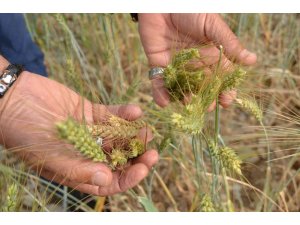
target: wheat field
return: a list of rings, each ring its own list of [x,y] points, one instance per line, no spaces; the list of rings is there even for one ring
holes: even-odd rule
[[[169,114],[186,107],[179,103],[173,108],[164,110],[155,105],[152,98],[150,83],[147,76],[149,68],[139,37],[137,24],[132,22],[129,14],[25,14],[27,26],[33,38],[45,54],[45,61],[50,79],[59,81],[94,102],[105,104],[136,103],[144,110],[144,120],[153,129],[154,140],[148,144],[159,151],[160,159],[147,178],[134,188],[122,193],[107,197],[84,195],[66,187],[62,187],[40,177],[28,168],[14,156],[13,151],[2,149],[0,153],[0,210],[5,211],[122,211],[130,212],[149,211],[300,211],[300,57],[300,14],[223,14],[224,18],[246,47],[257,54],[258,60],[255,66],[243,68],[247,73],[247,77],[238,89],[242,96],[249,97],[256,102],[260,115],[252,111],[240,109],[238,100],[228,108],[218,107],[217,112],[205,113],[205,125],[199,133],[191,133],[175,128],[169,120]],[[209,145],[210,137],[225,148],[212,152],[213,144]],[[224,161],[227,157],[239,160],[235,166]],[[198,112],[191,124],[197,126]],[[234,149],[234,153],[228,153],[227,145]]]

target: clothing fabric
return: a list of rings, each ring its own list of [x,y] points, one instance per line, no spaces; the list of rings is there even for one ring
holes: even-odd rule
[[[34,43],[28,30],[26,24],[23,14],[0,14],[0,54],[5,58],[11,63],[16,64],[20,64],[24,65],[25,70],[44,76],[47,76],[47,72],[44,63],[44,56],[38,46]]]

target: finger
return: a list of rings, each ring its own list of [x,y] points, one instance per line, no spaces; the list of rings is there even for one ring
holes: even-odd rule
[[[123,192],[135,186],[142,180],[146,177],[149,171],[149,170],[146,165],[145,165],[141,163],[138,163],[133,165],[126,168],[124,172],[122,171],[118,171],[114,173],[113,174],[113,178],[112,183],[110,186],[104,187],[100,187],[99,190],[99,195],[103,196],[112,195],[118,193]]]
[[[191,103],[192,99],[192,95],[193,94],[189,93],[185,95],[184,96],[183,100],[182,100],[184,105],[188,105],[187,104]]]
[[[150,128],[149,127],[145,127],[141,129],[137,135],[138,140],[139,139],[145,143],[147,143],[151,141],[152,139],[153,141],[153,134]]]
[[[116,171],[118,172],[113,173],[113,177],[111,185],[104,187],[100,187],[96,185],[78,182],[71,180],[69,180],[65,177],[47,170],[43,170],[41,175],[45,178],[49,180],[54,181],[58,183],[88,194],[105,196],[123,192],[135,186],[142,180],[146,177],[149,171],[158,160],[158,154],[156,150],[149,150],[141,156],[134,161],[135,165],[128,167],[125,172],[121,171]]]
[[[80,159],[77,157],[71,159],[61,155],[59,159],[53,159],[49,162],[45,162],[45,169],[51,171],[58,176],[64,177],[65,179],[73,182],[90,184],[100,186],[107,186],[111,184],[112,180],[112,173],[110,169],[102,163],[98,163],[87,160]]]
[[[66,179],[60,176],[53,174],[53,172],[46,170],[44,170],[40,176],[41,176],[48,180],[53,181],[61,185],[64,185],[79,191],[83,193],[89,194],[92,195],[98,195],[99,193],[99,186],[81,183],[79,183],[72,181]]]
[[[99,104],[93,104],[92,107],[92,111],[93,119],[94,123],[97,123],[106,121],[112,114],[120,117],[127,120],[134,120],[142,116],[143,115],[142,111],[139,106],[135,105],[123,105],[107,106]]]
[[[164,82],[162,77],[157,77],[151,80],[152,85],[152,89],[153,95],[154,100],[159,106],[164,107],[168,105],[170,101],[170,97],[168,92],[164,85]]]
[[[159,159],[159,155],[157,151],[152,149],[153,150],[148,150],[142,155],[132,161],[133,164],[142,163],[146,165],[149,170],[157,163]]]
[[[212,104],[208,107],[207,112],[212,112],[216,107],[216,101],[214,100]]]
[[[232,90],[224,93],[221,93],[219,97],[219,101],[222,106],[222,107],[226,108],[230,106],[236,97],[237,94],[236,91]]]
[[[229,73],[233,72],[236,67],[234,65],[225,55],[222,55],[222,57],[220,63],[217,63],[211,66],[210,67],[211,70],[213,74],[218,74],[220,76],[225,76]]]
[[[245,65],[251,65],[255,63],[257,58],[256,54],[252,53],[243,47],[238,39],[225,22],[219,15],[215,14],[207,14],[204,26],[205,32],[208,39],[212,41],[217,45],[221,45],[225,48],[224,54],[229,58]]]
[[[130,104],[126,105],[119,105],[107,106],[109,112],[117,116],[127,120],[132,121],[137,119],[143,116],[143,113],[140,107],[136,105]]]
[[[210,45],[202,47],[199,49],[200,59],[197,66],[201,68],[205,68],[212,65],[216,64],[219,60],[220,56],[220,50],[213,45]],[[222,58],[224,58],[223,56]]]

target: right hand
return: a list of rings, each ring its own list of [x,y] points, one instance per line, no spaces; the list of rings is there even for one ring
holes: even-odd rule
[[[147,151],[137,159],[132,160],[131,164],[122,171],[113,172],[104,164],[94,162],[83,157],[79,154],[67,144],[59,139],[55,131],[55,122],[66,119],[69,115],[80,121],[84,117],[88,123],[95,123],[105,120],[109,115],[113,114],[128,120],[135,120],[143,115],[140,108],[134,105],[112,106],[106,106],[99,104],[93,104],[68,88],[57,82],[29,72],[23,72],[17,80],[0,101],[0,113],[1,142],[10,151],[17,153],[28,164],[42,176],[49,179],[86,193],[94,195],[110,195],[124,191],[137,185],[142,179],[146,177],[149,171],[158,160],[158,156],[157,151],[153,150]],[[145,129],[140,132],[140,136],[147,137],[148,142],[152,137],[150,133],[146,134]]]
[[[219,57],[219,51],[218,46],[223,45],[225,51],[222,57],[222,67],[226,69],[230,65],[233,60],[244,65],[253,65],[256,61],[256,55],[252,53],[242,46],[239,40],[224,21],[220,15],[216,14],[171,13],[153,14],[149,14],[139,13],[139,32],[144,49],[151,67],[165,67],[170,63],[173,51],[177,49],[194,47],[200,43],[209,46],[198,50],[201,56],[206,56],[198,62],[200,67],[204,67],[207,73],[211,73],[210,68],[217,64]],[[170,101],[169,95],[167,90],[164,86],[164,80],[160,77],[156,77],[152,82],[153,97],[156,103],[163,107],[168,105]],[[224,107],[228,107],[235,96],[235,92],[220,94],[220,104]],[[213,105],[209,108],[214,109]]]

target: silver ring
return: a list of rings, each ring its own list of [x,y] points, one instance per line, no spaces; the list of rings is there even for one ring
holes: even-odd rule
[[[164,71],[164,68],[160,67],[153,67],[155,68],[151,68],[149,71],[149,75],[148,76],[150,80],[151,80],[157,77],[158,76],[159,76],[163,75]]]

